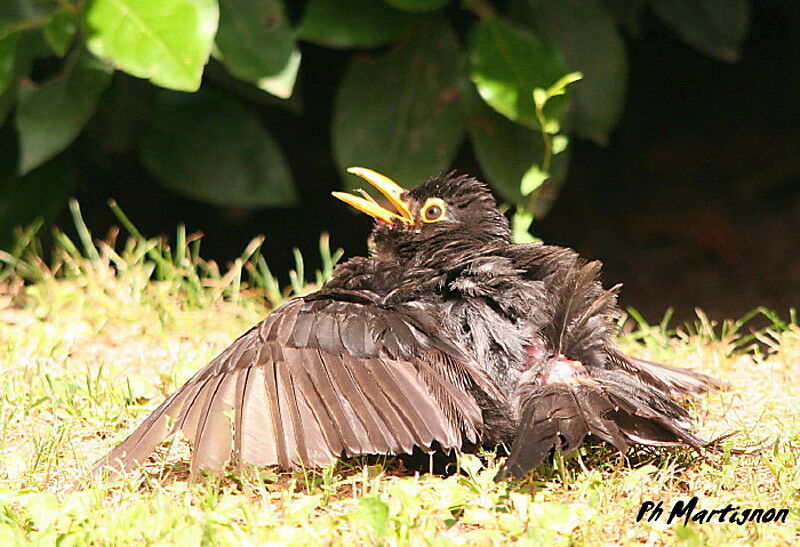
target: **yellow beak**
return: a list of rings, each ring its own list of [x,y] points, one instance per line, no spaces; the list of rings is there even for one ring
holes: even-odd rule
[[[407,191],[389,178],[370,169],[358,167],[349,167],[347,171],[360,177],[368,182],[384,195],[398,212],[393,212],[380,205],[365,192],[359,190],[363,197],[343,192],[332,192],[333,196],[376,219],[389,224],[393,224],[397,221],[406,224],[413,224],[414,220],[408,205],[400,196]]]

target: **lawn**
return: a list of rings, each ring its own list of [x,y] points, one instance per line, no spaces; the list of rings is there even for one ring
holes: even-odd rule
[[[601,545],[622,543],[711,545],[796,544],[800,541],[800,420],[800,331],[796,317],[758,310],[738,321],[713,322],[700,313],[696,322],[674,329],[666,323],[649,326],[632,312],[624,323],[620,344],[633,355],[692,368],[722,378],[729,386],[691,402],[699,435],[709,439],[736,432],[721,443],[722,451],[703,458],[686,451],[639,452],[622,457],[605,447],[587,447],[573,454],[559,454],[523,482],[493,482],[500,461],[491,454],[460,456],[460,471],[447,477],[409,472],[395,459],[345,462],[321,471],[283,472],[268,468],[242,477],[233,470],[224,477],[205,476],[189,483],[185,442],[168,443],[146,467],[114,482],[88,476],[90,465],[126,436],[167,395],[284,297],[310,291],[328,276],[335,258],[321,240],[324,268],[306,284],[300,254],[290,290],[281,291],[258,253],[258,239],[228,268],[201,260],[198,239],[179,230],[170,250],[163,241],[145,239],[127,224],[131,237],[92,241],[73,205],[80,234],[75,242],[56,232],[57,254],[45,264],[31,232],[21,234],[19,247],[0,258],[0,544],[196,544],[200,542],[227,544],[504,544],[509,542]],[[670,507],[697,495],[700,510],[726,507],[790,509],[784,523],[666,523]],[[640,506],[645,501],[663,502],[664,518],[635,522]]]

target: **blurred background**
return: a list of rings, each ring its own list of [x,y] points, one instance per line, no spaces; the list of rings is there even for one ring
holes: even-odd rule
[[[761,304],[783,313],[800,303],[800,3],[793,0],[598,0],[530,1],[360,0],[350,3],[321,0],[306,2],[165,0],[160,13],[148,13],[147,3],[127,0],[128,16],[114,10],[120,2],[3,0],[0,15],[0,249],[14,249],[16,228],[43,219],[40,236],[47,249],[49,224],[74,233],[65,200],[75,195],[91,233],[101,238],[117,221],[106,202],[113,197],[145,236],[174,234],[177,223],[204,234],[202,255],[224,263],[237,256],[256,234],[266,234],[263,252],[273,271],[286,283],[295,246],[314,269],[320,232],[330,231],[332,246],[345,248],[346,257],[364,253],[371,220],[330,197],[330,192],[354,183],[342,170],[351,164],[374,168],[409,186],[450,168],[486,179],[519,222],[518,237],[533,214],[530,233],[550,244],[566,245],[605,263],[604,283],[625,283],[621,301],[655,322],[672,306],[681,321],[692,317],[697,306],[715,318],[736,317]],[[141,37],[129,18],[153,22],[153,45]],[[540,105],[531,95],[534,89],[551,92]]]

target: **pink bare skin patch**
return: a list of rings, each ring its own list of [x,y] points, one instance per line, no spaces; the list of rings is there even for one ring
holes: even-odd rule
[[[579,361],[571,360],[561,354],[557,359],[552,360],[542,371],[539,378],[540,384],[546,385],[559,383],[564,384],[575,384],[585,382],[589,376],[583,364]]]
[[[528,371],[534,364],[539,362],[544,359],[546,352],[544,346],[540,341],[525,347],[529,357],[526,360],[524,365],[520,371],[524,372]]]

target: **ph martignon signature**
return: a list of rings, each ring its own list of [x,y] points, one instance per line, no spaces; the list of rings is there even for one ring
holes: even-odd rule
[[[667,524],[671,524],[676,519],[683,518],[685,526],[691,522],[701,524],[714,522],[723,523],[733,523],[742,525],[748,522],[766,523],[773,522],[785,523],[789,512],[789,509],[763,508],[743,508],[729,504],[722,508],[714,509],[698,509],[699,498],[695,496],[687,502],[680,500],[675,502],[667,515]],[[642,502],[636,518],[636,523],[646,518],[646,522],[653,522],[662,519],[664,515],[664,509],[662,500],[657,503],[648,500]]]

